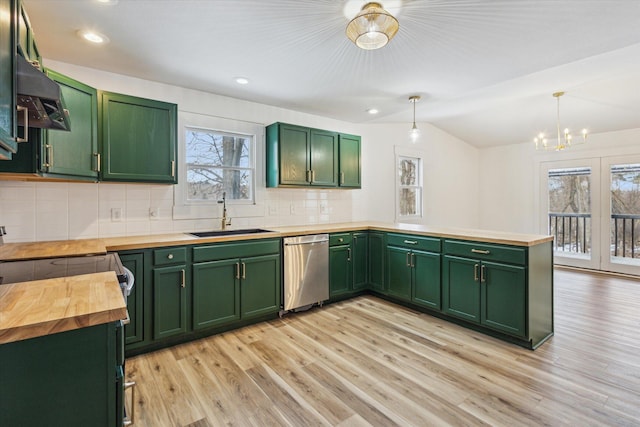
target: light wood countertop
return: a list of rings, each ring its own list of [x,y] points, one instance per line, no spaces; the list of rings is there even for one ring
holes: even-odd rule
[[[104,272],[60,278],[10,284],[0,286],[0,344],[12,342],[126,319],[127,311],[117,278],[114,272]]]
[[[100,239],[83,239],[81,240],[51,241],[23,243],[7,243],[0,246],[0,260],[5,261],[29,259],[36,259],[58,257],[63,257],[80,256],[92,254],[102,254],[106,253],[104,241]]]

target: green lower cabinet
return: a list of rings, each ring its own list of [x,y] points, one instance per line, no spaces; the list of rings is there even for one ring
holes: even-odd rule
[[[122,264],[133,273],[135,279],[134,286],[131,293],[127,298],[127,309],[130,321],[125,327],[125,343],[128,344],[138,343],[144,340],[144,327],[143,297],[144,289],[144,253],[123,253],[119,254]]]
[[[430,308],[437,310],[441,310],[441,255],[433,253],[418,251],[413,251],[411,257],[413,269],[413,275],[412,302]]]
[[[481,316],[481,323],[494,329],[513,335],[525,337],[526,332],[526,303],[527,299],[526,290],[526,269],[522,267],[490,262],[483,262],[480,267],[484,269],[483,273]]]
[[[412,271],[410,261],[411,251],[404,248],[389,246],[387,249],[387,294],[406,301],[411,301],[412,277]]]
[[[369,285],[370,289],[375,291],[384,293],[386,292],[385,281],[385,250],[386,244],[385,233],[377,232],[369,232],[368,241],[369,261],[368,265]]]
[[[121,349],[120,336],[116,330],[122,326],[112,323],[98,325],[0,345],[1,378],[0,383],[0,426],[41,427],[75,426],[122,427],[122,414],[117,412],[122,406],[121,359],[117,356]]]
[[[349,245],[342,245],[338,246],[329,247],[329,268],[330,272],[329,279],[330,297],[334,297],[346,294],[351,291],[353,278],[352,274],[351,249]]]
[[[527,299],[526,290],[526,268],[522,266],[511,265],[453,256],[445,256],[443,264],[443,309],[445,313],[512,335],[520,337],[526,337],[526,304]]]
[[[476,260],[452,256],[445,255],[443,261],[443,311],[447,314],[452,315],[473,322],[480,323],[480,302],[481,292],[479,280],[479,265]]]
[[[152,299],[153,303],[153,339],[156,340],[177,335],[182,334],[187,332],[187,300],[186,265],[178,265],[169,267],[153,268],[153,275]]]
[[[241,319],[248,319],[279,312],[281,301],[280,258],[279,254],[267,255],[244,258],[240,259],[241,273],[240,295]]]
[[[369,277],[368,273],[369,255],[369,236],[367,232],[354,232],[352,235],[351,249],[352,247],[352,266],[353,282],[352,287],[354,291],[357,291],[365,289],[369,287]]]
[[[240,265],[238,260],[221,260],[194,264],[192,269],[193,273],[193,329],[198,330],[240,320],[240,288],[239,271]]]

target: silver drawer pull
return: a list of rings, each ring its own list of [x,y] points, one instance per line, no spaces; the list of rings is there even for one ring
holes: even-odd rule
[[[123,422],[123,426],[130,426],[134,424],[135,418],[135,390],[136,384],[134,380],[130,382],[125,382],[124,386],[124,390],[131,389],[131,397],[130,416],[125,417]]]
[[[471,249],[471,251],[472,253],[483,254],[487,255],[491,253],[489,252],[491,251],[487,250]]]
[[[417,241],[409,240],[404,240],[404,243],[407,244],[415,245],[419,243]]]
[[[170,254],[167,255],[167,258],[170,260],[174,258],[174,255],[170,253]]]
[[[338,238],[338,242],[342,242],[345,240],[342,238]]]

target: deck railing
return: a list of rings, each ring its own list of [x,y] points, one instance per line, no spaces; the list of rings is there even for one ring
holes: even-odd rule
[[[591,214],[559,213],[549,213],[549,233],[554,236],[554,251],[560,251],[574,253],[589,253],[591,240],[590,232],[591,226]],[[617,257],[640,258],[640,215],[624,214],[611,214],[611,255]]]

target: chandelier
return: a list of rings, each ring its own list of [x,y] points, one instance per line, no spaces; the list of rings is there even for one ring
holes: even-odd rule
[[[421,98],[420,96],[416,95],[409,97],[409,103],[410,101],[413,105],[413,125],[409,132],[409,134],[411,141],[415,143],[418,139],[420,135],[420,131],[417,126],[416,124],[415,113],[415,105]]]
[[[374,2],[369,2],[364,5],[359,13],[348,24],[346,30],[346,36],[360,48],[367,50],[377,49],[385,46],[395,35],[399,28],[399,24],[396,18],[384,9],[380,3]]]
[[[566,93],[561,91],[552,94],[557,100],[557,139],[556,144],[549,144],[545,134],[541,132],[534,140],[536,150],[550,150],[561,151],[572,146],[584,143],[588,135],[588,131],[585,127],[581,132],[581,138],[578,138],[578,141],[575,141],[569,129],[565,128],[561,134],[560,117],[560,97]]]

